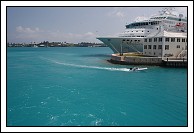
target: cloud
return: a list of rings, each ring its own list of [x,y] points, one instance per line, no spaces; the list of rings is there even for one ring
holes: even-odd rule
[[[124,13],[123,13],[119,11],[120,12],[116,12],[116,16],[120,17],[124,17],[125,16]]]
[[[42,36],[43,33],[44,35],[44,31],[39,29],[38,27],[34,28],[19,26],[17,26],[16,29],[16,34],[15,39],[19,40],[23,41],[21,40],[27,41],[25,40],[33,41],[41,38]]]
[[[97,35],[94,33],[89,31],[85,33],[80,34],[74,33],[70,33],[60,32],[59,30],[55,31],[50,31],[42,30],[39,28],[38,27],[34,28],[18,26],[17,28],[16,26],[16,35],[15,37],[16,39],[22,41],[20,42],[29,41],[27,42],[36,41],[38,42],[43,41],[63,41],[75,43],[84,42],[95,42],[97,41],[96,38]]]
[[[16,31],[20,33],[28,33],[26,34],[31,33],[40,32],[39,28],[36,27],[35,29],[27,28],[29,27],[25,28],[21,26],[17,26],[19,27],[16,27]]]
[[[136,23],[137,22],[147,20],[150,18],[143,16],[139,16],[134,19]]]
[[[122,10],[124,9],[121,7],[115,7],[110,9],[113,9],[111,11],[107,13],[108,16],[113,17],[117,17],[121,18],[125,17],[125,14]]]

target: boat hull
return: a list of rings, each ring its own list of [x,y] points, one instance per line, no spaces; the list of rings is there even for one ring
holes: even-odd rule
[[[114,53],[122,53],[137,52],[141,52],[139,53],[143,52],[143,38],[135,38],[119,37],[100,37],[96,38],[98,39],[104,43],[106,45],[111,48]]]

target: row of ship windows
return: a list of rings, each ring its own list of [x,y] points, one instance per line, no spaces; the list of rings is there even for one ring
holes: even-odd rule
[[[131,32],[129,31],[127,31],[124,33]],[[141,32],[137,30],[136,31],[137,32]],[[135,31],[131,31],[132,32],[136,32]],[[145,31],[140,31],[143,32]],[[149,32],[148,30],[147,32]]]
[[[165,38],[165,42],[171,42],[169,41],[174,42],[182,42],[180,41],[184,42],[187,42],[187,38]],[[157,42],[162,42],[162,38],[153,38],[153,41],[155,42],[159,41]],[[152,38],[148,38],[150,39],[144,39],[144,42],[149,42],[147,41],[152,42]]]
[[[167,17],[155,17],[153,18],[149,18],[152,19],[165,19],[179,21],[188,21],[185,19],[179,18],[169,17],[165,18]]]
[[[127,43],[130,42],[134,41],[135,42],[140,42],[140,40],[131,40],[127,39],[127,40],[123,39],[122,42],[122,43],[127,42]],[[111,39],[108,39],[108,41],[111,41]]]
[[[144,45],[144,49],[152,49],[152,45]],[[165,50],[169,50],[169,45],[165,45]],[[153,49],[157,49],[157,45],[153,45]],[[158,45],[158,49],[162,49],[162,45]],[[180,48],[180,44],[179,46],[178,44],[176,48]]]
[[[122,36],[125,37],[147,37],[145,36]]]
[[[149,18],[152,19],[165,19],[167,17],[155,17],[153,18]]]
[[[128,40],[127,38],[127,40],[123,39],[122,42],[126,42],[124,41],[130,42],[128,41],[132,42],[132,40]],[[140,40],[133,40],[136,42],[140,42]]]
[[[159,21],[152,21],[150,22],[146,22],[134,23],[127,25],[126,24],[126,28],[133,28],[137,26],[141,26],[152,25],[157,25],[161,22]]]

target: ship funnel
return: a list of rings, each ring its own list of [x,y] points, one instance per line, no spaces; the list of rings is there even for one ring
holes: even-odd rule
[[[183,16],[183,14],[179,14],[179,17],[182,18]]]

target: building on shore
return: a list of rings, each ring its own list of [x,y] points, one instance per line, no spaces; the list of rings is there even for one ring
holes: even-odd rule
[[[185,57],[186,59],[187,55],[187,33],[183,32],[172,32],[164,31],[152,37],[149,37],[144,39],[143,48],[143,55],[149,56],[164,57],[176,58]]]

